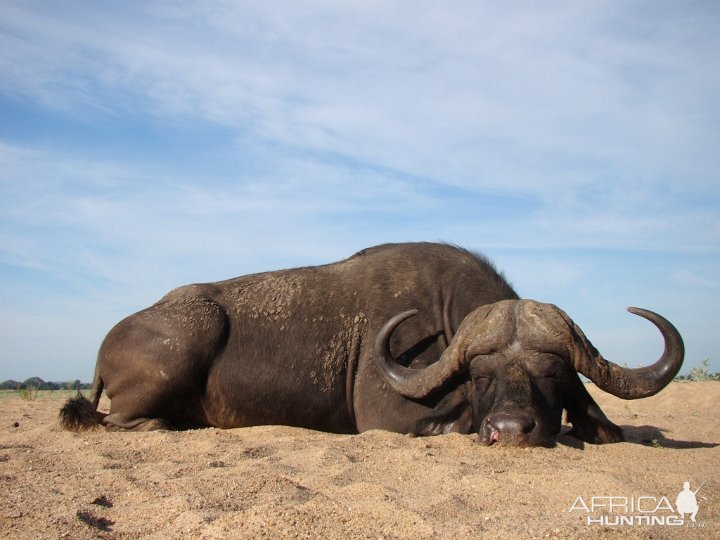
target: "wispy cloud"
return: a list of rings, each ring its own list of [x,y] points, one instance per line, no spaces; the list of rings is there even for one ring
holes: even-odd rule
[[[154,1],[140,5],[94,2],[81,5],[8,1],[0,4],[0,114],[13,112],[13,121],[0,124],[0,262],[8,278],[7,297],[20,306],[17,290],[63,291],[81,303],[94,299],[128,309],[155,298],[173,285],[292,265],[328,262],[378,242],[410,240],[446,240],[494,252],[513,266],[509,274],[519,289],[543,295],[543,289],[572,303],[588,278],[615,279],[602,269],[617,263],[619,251],[635,253],[634,262],[623,261],[628,274],[646,258],[662,252],[673,264],[655,284],[692,285],[692,277],[712,275],[680,263],[706,256],[710,270],[718,268],[720,189],[720,135],[720,9],[712,3],[693,4],[604,2],[512,7],[486,3],[381,2],[341,3],[323,1],[255,3]],[[605,253],[601,262],[568,258],[567,252]],[[535,256],[543,250],[543,270],[534,267]],[[619,278],[643,290],[643,284],[624,275]]]
[[[679,283],[685,286],[690,286],[695,288],[699,288],[703,290],[714,291],[720,289],[720,281],[715,273],[713,276],[703,275],[686,268],[684,269],[679,269],[673,273],[673,278]]]
[[[93,104],[94,90],[102,90],[104,106],[121,111],[128,101],[152,114],[199,116],[276,143],[318,151],[327,151],[463,187],[528,190],[541,195],[590,184],[587,162],[593,169],[615,167],[604,181],[625,183],[631,174],[640,182],[669,182],[678,163],[703,163],[709,174],[718,163],[709,153],[717,142],[714,88],[718,82],[719,39],[697,29],[711,29],[718,10],[678,11],[672,17],[635,12],[622,4],[587,7],[530,8],[525,12],[480,6],[454,11],[428,4],[409,18],[402,4],[386,6],[371,3],[361,9],[310,2],[267,5],[219,3],[192,4],[151,4],[146,13],[125,9],[106,18],[103,8],[64,9],[51,16],[12,6],[19,30],[30,35],[15,62],[9,62],[7,80],[21,79],[23,89],[80,109]],[[569,162],[577,168],[575,177],[563,174]],[[49,58],[42,54],[51,47],[61,52]],[[31,65],[35,80],[21,76]],[[121,104],[110,101],[120,91]],[[698,114],[711,115],[699,123]]]

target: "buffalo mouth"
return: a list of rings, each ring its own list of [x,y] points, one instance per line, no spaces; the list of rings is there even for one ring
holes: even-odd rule
[[[477,442],[487,446],[494,445],[512,447],[554,447],[556,438],[548,434],[529,417],[517,417],[512,415],[500,413],[492,417],[486,417],[479,426]]]

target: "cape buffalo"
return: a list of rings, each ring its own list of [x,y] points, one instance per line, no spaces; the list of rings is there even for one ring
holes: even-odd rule
[[[90,401],[78,395],[61,409],[61,422],[69,429],[85,429],[102,422],[108,429],[140,430],[208,426],[227,428],[278,423],[346,434],[378,429],[420,435],[478,432],[478,441],[522,446],[551,444],[560,430],[563,409],[573,427],[570,434],[586,442],[604,443],[624,440],[621,429],[608,420],[586,390],[578,374],[583,374],[605,391],[628,400],[655,394],[668,384],[680,369],[685,353],[682,338],[670,322],[653,312],[632,307],[628,310],[651,321],[663,335],[666,350],[656,364],[636,369],[621,367],[604,359],[567,315],[554,305],[521,299],[485,257],[447,244],[410,243],[383,245],[361,251],[346,260],[332,264],[249,275],[215,283],[188,285],[171,291],[157,303],[121,321],[109,333],[100,347]],[[108,415],[96,411],[103,388],[112,402]]]

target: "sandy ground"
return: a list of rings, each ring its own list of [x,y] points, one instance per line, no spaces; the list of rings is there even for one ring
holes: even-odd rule
[[[629,442],[605,446],[583,445],[565,436],[555,448],[518,449],[480,446],[471,434],[418,438],[377,431],[351,436],[272,426],[227,430],[209,429],[181,432],[113,433],[98,431],[78,434],[61,431],[56,414],[67,394],[46,392],[30,402],[9,391],[0,396],[0,537],[5,538],[625,538],[720,538],[720,425],[716,408],[720,400],[720,382],[675,383],[653,398],[627,402],[589,388],[609,417],[624,427]],[[653,516],[672,521],[663,495],[672,507],[686,480],[693,490],[705,481],[697,495],[700,510],[693,525],[686,514],[683,525],[636,523],[636,516]],[[590,508],[593,503],[607,503],[607,495],[629,508]],[[622,517],[634,522],[617,525],[598,521]],[[640,509],[629,506],[640,497]]]

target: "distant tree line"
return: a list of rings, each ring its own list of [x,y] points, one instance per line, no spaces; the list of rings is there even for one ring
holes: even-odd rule
[[[30,388],[38,390],[78,390],[91,388],[91,383],[83,383],[78,379],[72,382],[55,382],[45,381],[39,377],[31,377],[24,381],[8,380],[0,383],[0,390],[9,390],[28,389]]]
[[[83,390],[91,388],[91,383],[84,383],[77,379],[71,382],[55,382],[45,381],[39,377],[31,377],[24,381],[8,380],[0,383],[0,390],[18,390],[23,389],[46,390]],[[704,359],[700,366],[693,367],[689,374],[676,376],[674,380],[699,381],[720,381],[720,372],[714,374],[710,372],[709,365],[709,359]]]

